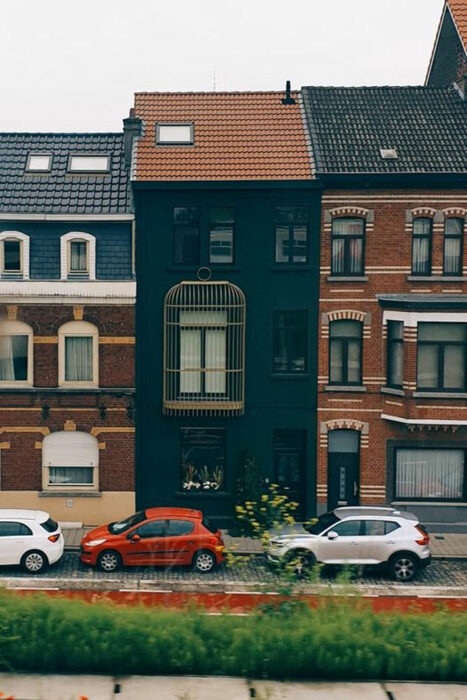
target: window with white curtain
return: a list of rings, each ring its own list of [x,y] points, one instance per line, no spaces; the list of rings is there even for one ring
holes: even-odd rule
[[[70,241],[69,242],[69,250],[68,259],[69,269],[68,271],[70,275],[83,275],[87,274],[89,270],[88,261],[88,242],[80,239],[75,239]]]
[[[63,325],[59,330],[59,385],[98,386],[98,332],[96,326],[84,321],[74,321]]]
[[[99,449],[97,439],[88,433],[77,431],[60,431],[51,433],[44,438],[42,446],[43,486],[44,490],[69,489],[67,488],[77,489],[96,490],[98,486]]]
[[[204,395],[225,394],[226,390],[226,339],[227,311],[180,311],[180,394],[200,394]]]
[[[0,233],[0,277],[7,279],[29,279],[29,236],[18,231],[4,231]]]
[[[434,391],[467,392],[467,323],[418,323],[417,344],[417,389],[427,391]]]
[[[10,385],[15,386],[28,385],[32,384],[32,330],[27,324],[17,321],[0,321],[0,385]]]
[[[463,269],[463,248],[464,226],[464,219],[450,217],[445,220],[443,255],[443,273],[446,275],[455,276],[462,275]]]
[[[364,242],[365,220],[361,218],[334,218],[332,224],[331,274],[336,275],[360,275],[364,274]]]
[[[458,500],[463,498],[465,487],[465,457],[466,451],[462,449],[432,449],[409,448],[411,449],[396,449],[396,477],[395,498],[403,500],[421,499],[444,500]]]

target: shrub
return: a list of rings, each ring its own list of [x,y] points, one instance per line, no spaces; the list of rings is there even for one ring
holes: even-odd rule
[[[4,591],[0,596],[0,654],[1,670],[59,673],[164,674],[228,675],[285,679],[376,679],[448,681],[467,681],[467,614],[440,611],[432,614],[373,613],[360,602],[346,602],[330,599],[317,609],[297,608],[284,615],[266,615],[259,612],[243,617],[204,615],[200,610],[174,611],[161,608],[119,607],[106,603],[93,603],[36,595],[22,596]]]

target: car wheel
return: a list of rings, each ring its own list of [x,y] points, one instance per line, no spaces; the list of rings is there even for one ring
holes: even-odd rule
[[[97,561],[97,565],[100,570],[107,572],[112,572],[117,570],[121,566],[122,562],[121,557],[117,552],[110,550],[105,550],[99,554]]]
[[[403,553],[394,556],[390,562],[390,569],[393,579],[400,582],[409,582],[415,577],[418,567],[417,561],[413,555]]]
[[[31,574],[38,574],[46,568],[48,561],[46,557],[42,552],[38,551],[29,551],[22,557],[21,564],[25,571]]]
[[[205,574],[211,572],[216,566],[216,559],[214,555],[210,551],[206,550],[199,550],[195,555],[193,559],[193,568],[199,573]]]
[[[311,552],[305,551],[292,551],[287,555],[286,562],[286,567],[290,569],[296,576],[301,577],[305,576],[312,568],[316,563],[316,557]]]

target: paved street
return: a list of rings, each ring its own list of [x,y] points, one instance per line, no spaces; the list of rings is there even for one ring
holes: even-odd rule
[[[277,582],[277,578],[261,557],[254,557],[240,565],[230,567],[223,565],[209,575],[204,576],[196,573],[185,567],[129,567],[114,573],[102,572],[80,564],[78,552],[67,551],[59,562],[51,567],[42,575],[34,577],[34,581],[47,580],[51,586],[59,584],[63,588],[67,580],[88,582],[91,586],[100,582],[114,583],[116,587],[149,583],[153,584],[158,582],[162,585],[177,582],[193,583],[195,588],[202,584],[259,583],[265,584]],[[425,586],[461,589],[467,594],[467,560],[438,560],[433,561],[431,565],[421,572],[415,581],[410,584],[419,587]],[[364,570],[362,576],[352,581],[359,586],[396,587],[402,592],[407,584],[395,584],[384,569],[374,567]],[[0,574],[0,583],[5,579],[31,579],[31,575],[13,567],[2,567]],[[321,582],[329,584],[336,580],[336,571],[325,567],[321,573]]]

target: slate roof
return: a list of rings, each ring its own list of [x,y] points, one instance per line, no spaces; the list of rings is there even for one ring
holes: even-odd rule
[[[124,164],[123,135],[117,133],[0,133],[0,213],[107,214],[125,213],[129,211],[129,174]],[[86,153],[99,154],[109,154],[111,158],[110,172],[106,174],[85,175],[67,173],[69,155]],[[25,172],[29,152],[53,154],[50,173],[33,174]]]
[[[449,7],[460,37],[465,49],[467,50],[467,0],[448,0],[447,4]]]
[[[302,89],[306,117],[310,133],[317,174],[351,174],[366,173],[381,174],[402,173],[467,173],[467,102],[462,100],[455,88],[396,87],[306,87]],[[394,159],[383,159],[379,149],[396,149],[398,157]]]
[[[136,162],[133,178],[138,181],[153,181],[268,180],[310,180],[311,172],[306,135],[301,116],[298,94],[294,92],[295,104],[282,104],[283,92],[208,92],[204,93],[136,93],[134,115],[143,121],[143,135],[136,143]],[[194,146],[157,146],[155,140],[156,122],[194,122]]]

